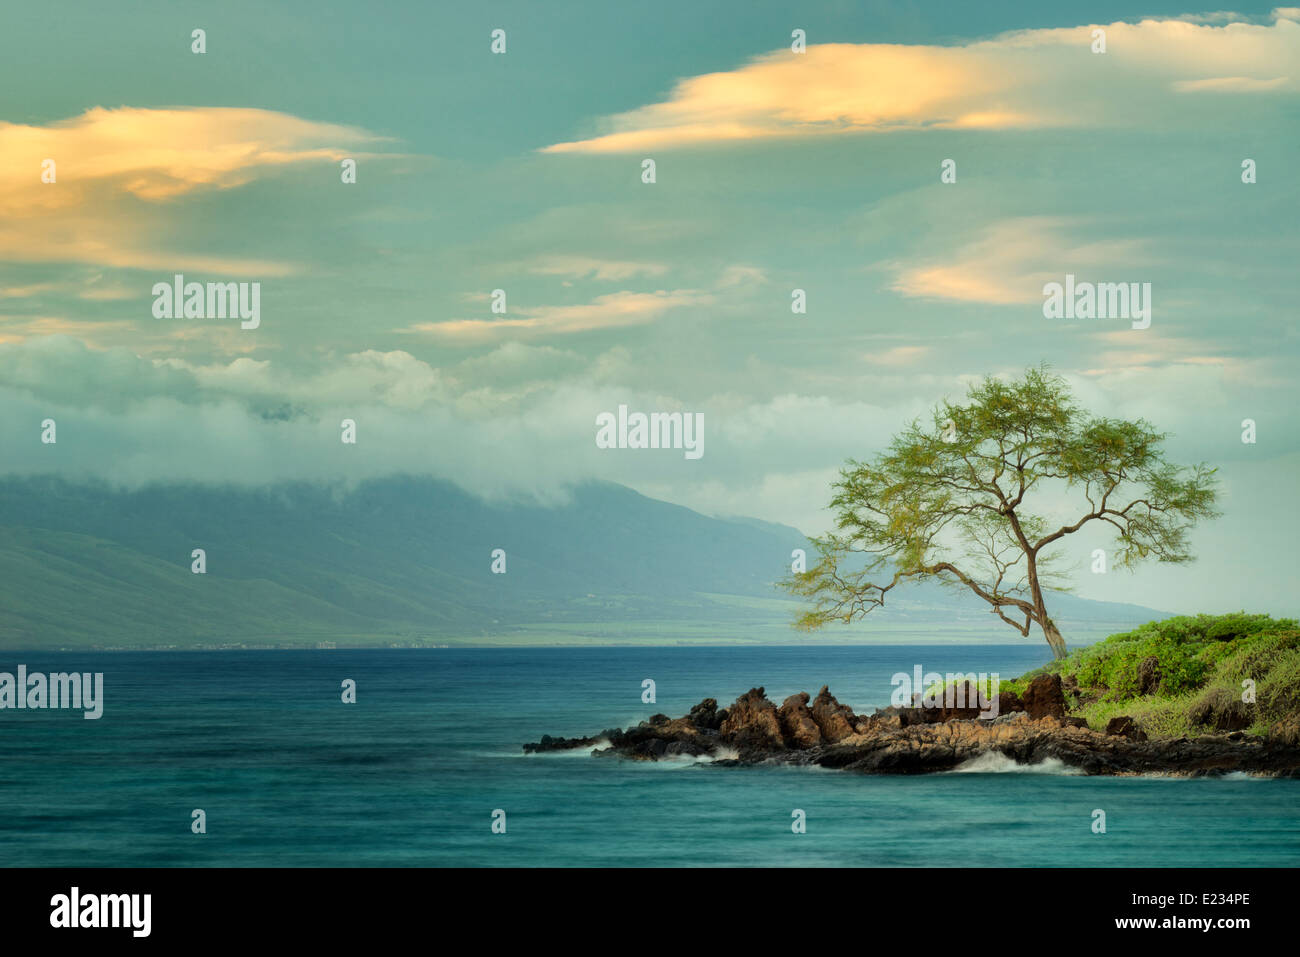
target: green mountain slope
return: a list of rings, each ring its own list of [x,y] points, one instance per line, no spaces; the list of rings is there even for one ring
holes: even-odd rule
[[[715,625],[720,636],[793,639],[786,627],[795,608],[773,585],[788,572],[791,550],[808,545],[798,530],[759,521],[713,519],[606,482],[581,486],[560,506],[489,504],[447,482],[404,477],[370,481],[354,489],[299,483],[258,489],[166,484],[131,490],[40,477],[0,480],[0,647],[84,645],[130,647],[355,643],[431,643],[518,634],[563,641],[566,633],[601,632],[616,640],[633,626],[668,636],[676,629],[705,637]],[[983,625],[989,621],[985,607],[942,588],[922,586],[907,592],[866,626],[914,627]],[[1133,625],[1158,613],[1060,595],[1060,619]],[[206,550],[207,574],[191,573],[191,550]],[[506,551],[506,574],[492,574],[492,552]]]

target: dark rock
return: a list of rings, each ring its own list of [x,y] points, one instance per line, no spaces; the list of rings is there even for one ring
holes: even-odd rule
[[[940,721],[958,720],[968,720],[977,718],[982,710],[979,706],[980,698],[977,688],[967,680],[960,685],[945,687],[940,712]]]
[[[1234,731],[1247,729],[1253,721],[1250,709],[1239,697],[1221,688],[1216,688],[1205,693],[1188,709],[1188,716],[1192,722],[1214,728],[1218,731]]]
[[[719,730],[726,710],[719,715],[716,698],[707,698],[691,708],[688,718],[696,727],[702,730]]]
[[[1234,731],[1197,737],[1151,741],[1130,716],[1112,718],[1105,735],[1083,731],[1083,719],[1048,714],[1036,719],[1029,713],[1004,714],[994,721],[938,719],[942,708],[883,709],[870,717],[854,716],[854,734],[833,742],[822,734],[806,695],[793,695],[777,710],[760,687],[741,696],[725,714],[718,729],[702,727],[725,713],[703,702],[688,716],[582,738],[547,737],[524,747],[527,752],[589,747],[594,755],[653,761],[682,756],[711,756],[719,766],[743,766],[772,761],[864,772],[906,774],[948,770],[983,754],[999,753],[1025,765],[1055,759],[1089,774],[1104,775],[1161,773],[1193,776],[1221,774],[1234,771],[1300,779],[1300,716],[1294,714],[1275,724],[1264,740]],[[1052,701],[1052,676],[1044,676],[1030,702]],[[826,692],[825,706],[848,721]],[[813,745],[808,720],[819,730],[820,742]],[[782,740],[782,721],[790,732],[791,741]]]
[[[1023,699],[1024,709],[1034,720],[1049,716],[1060,719],[1065,716],[1066,710],[1060,675],[1055,673],[1036,676],[1026,689]]]
[[[1021,712],[1025,710],[1024,704],[1019,695],[1014,692],[1008,691],[999,692],[998,701],[998,710],[1000,715]]]
[[[1110,736],[1120,736],[1135,741],[1143,742],[1147,740],[1147,735],[1130,716],[1116,716],[1108,722],[1105,733]]]
[[[1085,729],[1090,728],[1087,720],[1081,717],[1071,717],[1067,716],[1061,720],[1064,727],[1071,727]]]
[[[541,753],[554,751],[571,750],[584,747],[592,747],[605,736],[597,736],[578,738],[566,738],[543,735],[539,742],[528,743],[523,746],[525,753]]]
[[[901,728],[924,724],[938,723],[942,720],[941,709],[918,707],[900,708],[896,714]]]

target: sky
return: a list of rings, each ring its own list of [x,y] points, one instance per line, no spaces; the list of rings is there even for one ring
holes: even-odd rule
[[[386,3],[62,3],[57,9],[2,0],[0,11],[0,472],[55,473],[132,485],[173,479],[261,484],[288,479],[356,480],[399,472],[438,476],[490,497],[561,500],[574,482],[605,478],[708,514],[753,516],[819,534],[829,526],[829,486],[847,458],[870,458],[907,422],[981,378],[1048,363],[1096,414],[1148,420],[1167,433],[1170,458],[1219,467],[1224,516],[1193,533],[1196,564],[1091,575],[1092,538],[1080,535],[1067,558],[1079,594],[1173,610],[1296,612],[1297,312],[1300,9],[1238,4],[1234,13],[1159,3]],[[618,409],[704,413],[704,455],[596,447],[594,419]],[[188,282],[260,282],[260,323],[155,317],[153,287],[180,272]],[[1150,283],[1151,321],[1045,318],[1043,286],[1069,274],[1081,281]],[[43,419],[57,420],[57,444],[39,442]],[[356,422],[356,445],[339,442],[342,418]],[[1243,420],[1255,420],[1255,442],[1242,442]]]

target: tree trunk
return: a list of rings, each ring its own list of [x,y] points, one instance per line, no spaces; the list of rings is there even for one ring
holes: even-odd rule
[[[1066,657],[1067,653],[1064,638],[1050,618],[1043,618],[1042,628],[1048,643],[1052,650],[1054,659],[1060,659]]]
[[[1013,513],[1009,516],[1019,540],[1026,550],[1027,560],[1027,574],[1033,603],[1037,617],[1055,659],[1059,660],[1067,656],[1065,641],[1052,620],[1047,616],[1044,599],[1037,572],[1036,551],[1028,547],[1028,543],[1020,529],[1018,520]]]

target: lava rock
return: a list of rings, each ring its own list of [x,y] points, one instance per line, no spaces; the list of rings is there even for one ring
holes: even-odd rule
[[[1023,697],[1024,710],[1035,720],[1050,716],[1059,719],[1065,717],[1066,709],[1060,674],[1053,673],[1035,677],[1028,686]]]
[[[1143,742],[1148,740],[1146,733],[1142,730],[1130,716],[1116,716],[1108,722],[1105,733],[1110,736],[1120,736],[1135,741]]]

